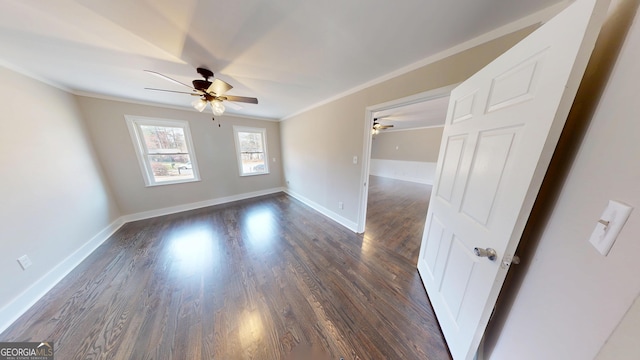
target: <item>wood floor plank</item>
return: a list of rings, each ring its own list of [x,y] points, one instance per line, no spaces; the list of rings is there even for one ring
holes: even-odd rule
[[[54,341],[57,359],[281,359],[285,360],[316,359],[451,359],[416,269],[416,264],[430,193],[430,186],[381,178],[371,177],[366,232],[355,234],[285,194],[278,194],[170,215],[126,224],[1,335],[0,341]]]

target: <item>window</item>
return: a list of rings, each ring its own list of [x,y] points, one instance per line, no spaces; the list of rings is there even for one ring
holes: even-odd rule
[[[266,150],[266,129],[262,128],[253,128],[234,126],[234,135],[238,160],[240,175],[243,176],[265,174],[269,174],[268,165],[268,156]]]
[[[146,185],[151,186],[196,181],[200,180],[192,144],[188,122],[177,120],[164,120],[140,117],[126,116],[127,123],[136,151]]]

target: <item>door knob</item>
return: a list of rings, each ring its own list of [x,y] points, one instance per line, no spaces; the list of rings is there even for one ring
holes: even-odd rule
[[[489,260],[494,261],[497,259],[497,254],[495,250],[491,248],[482,249],[477,247],[474,250],[475,255],[479,257],[487,257]]]

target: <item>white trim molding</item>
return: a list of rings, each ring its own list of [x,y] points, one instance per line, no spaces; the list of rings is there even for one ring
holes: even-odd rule
[[[125,115],[125,120],[134,146],[141,171],[146,186],[158,186],[181,183],[200,181],[199,170],[188,121],[155,118],[132,115]],[[173,153],[160,152],[165,149],[151,151],[148,147],[146,137],[143,133],[142,126],[172,128],[182,129],[186,150],[171,149],[175,152]],[[164,154],[171,155],[187,156],[191,165],[192,177],[188,178],[180,178],[168,180],[157,180],[150,157],[153,156],[163,156]]]
[[[402,98],[375,105],[369,106],[365,109],[365,115],[363,125],[363,145],[361,179],[362,188],[361,188],[359,200],[358,219],[356,227],[356,232],[363,233],[366,227],[366,217],[368,193],[368,181],[370,172],[371,156],[371,147],[372,139],[371,128],[373,124],[374,113],[380,111],[397,108],[408,105],[414,104],[439,98],[450,95],[451,90],[459,84],[453,84],[447,86],[430,90]]]
[[[125,223],[122,218],[118,218],[94,236],[87,242],[66,258],[1,309],[0,310],[0,333],[4,331],[66,276],[108,239]]]
[[[432,162],[406,161],[399,160],[371,159],[370,168],[370,175],[383,177],[412,182],[430,185],[434,185],[435,173],[437,162]]]
[[[287,120],[308,111],[355,93],[362,90],[428,65],[448,57],[517,31],[524,29],[530,26],[539,25],[546,22],[566,7],[570,2],[570,0],[564,0],[559,3],[550,6],[539,11],[507,24],[435,54],[367,82],[354,87],[343,92],[306,107],[284,117],[280,121]]]
[[[249,176],[269,174],[269,158],[267,150],[268,149],[267,140],[267,132],[266,128],[251,127],[234,125],[233,127],[234,139],[239,176]],[[263,170],[251,171],[251,169],[245,172],[242,156],[243,151],[240,138],[240,133],[244,133],[259,134],[262,142],[262,149],[263,163],[259,165],[263,166]]]
[[[124,225],[129,222],[187,211],[251,198],[285,191],[283,187],[275,188],[229,196],[154,210],[121,216],[95,235],[88,241],[15,298],[0,309],[0,334],[4,331],[65,277]]]
[[[224,197],[212,199],[169,207],[142,212],[126,215],[122,217],[125,223],[161,216],[207,207],[228,203],[232,202],[276,193],[280,192],[284,192],[284,188],[279,187],[264,190],[240,194]]]
[[[284,192],[327,217],[350,230],[357,233],[357,224],[354,222],[340,215],[317,203],[289,189],[285,189]]]

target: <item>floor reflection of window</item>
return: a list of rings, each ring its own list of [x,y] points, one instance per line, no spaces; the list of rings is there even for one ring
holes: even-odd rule
[[[174,267],[180,271],[183,275],[187,275],[212,269],[216,267],[219,261],[219,256],[218,241],[215,234],[209,229],[205,228],[195,228],[191,227],[184,230],[175,232],[171,237],[170,256]]]
[[[271,246],[278,235],[278,225],[271,211],[264,209],[249,212],[244,220],[244,230],[247,235],[247,239],[248,245],[250,245],[256,250],[266,250]]]
[[[260,343],[264,342],[264,327],[260,313],[256,310],[252,311],[245,311],[239,320],[239,339],[243,349],[246,349],[258,346]]]

